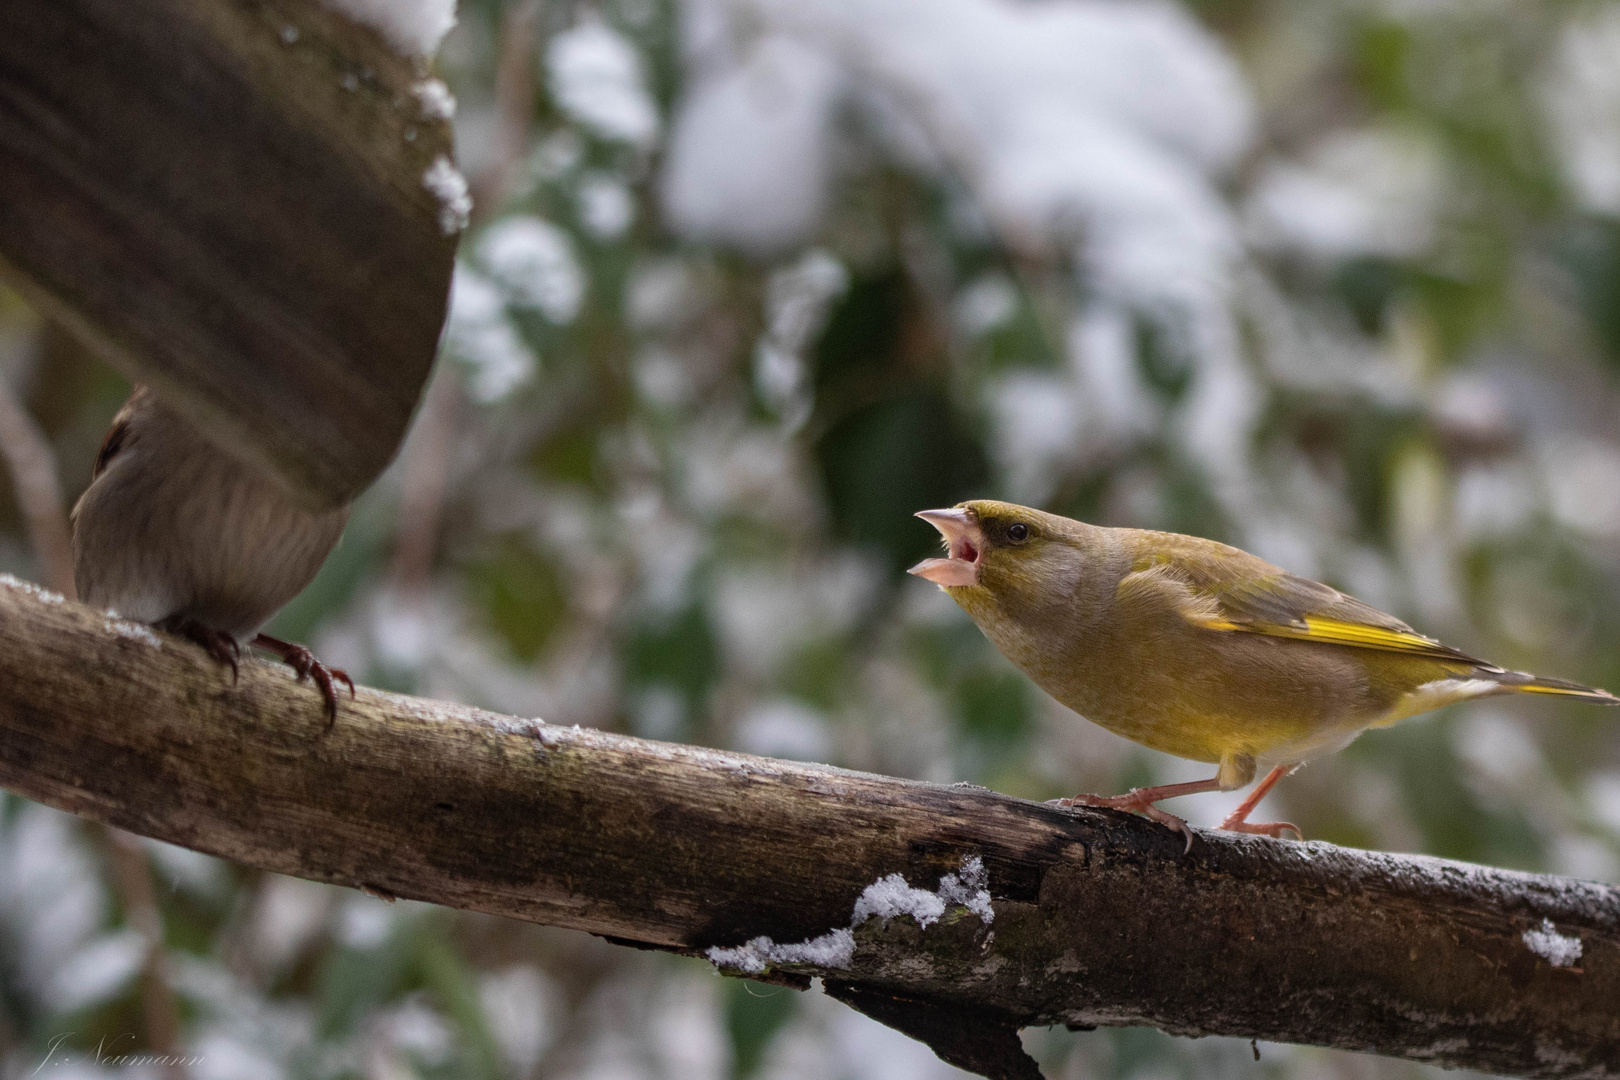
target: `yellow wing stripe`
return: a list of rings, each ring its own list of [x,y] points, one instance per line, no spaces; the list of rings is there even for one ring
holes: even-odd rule
[[[1186,619],[1195,625],[1205,629],[1220,631],[1229,631],[1252,630],[1251,626],[1235,623],[1220,617],[1201,617],[1195,614],[1183,614]]]
[[[1620,704],[1620,699],[1616,699],[1613,695],[1600,689],[1550,686],[1542,684],[1520,684],[1510,686],[1510,689],[1526,693],[1569,696],[1588,701],[1607,704]]]
[[[1189,620],[1202,628],[1219,631],[1241,631],[1300,640],[1410,653],[1447,659],[1464,660],[1468,658],[1433,639],[1410,631],[1400,631],[1315,616],[1305,616],[1303,627],[1276,623],[1238,623],[1222,618],[1193,618]]]
[[[1394,651],[1432,652],[1438,650],[1451,651],[1434,639],[1409,631],[1399,631],[1307,615],[1305,619],[1309,638],[1341,642]]]

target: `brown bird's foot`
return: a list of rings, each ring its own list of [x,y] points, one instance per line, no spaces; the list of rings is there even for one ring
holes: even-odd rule
[[[1090,794],[1080,794],[1068,799],[1057,800],[1059,806],[1072,806],[1079,805],[1118,809],[1140,813],[1185,836],[1186,846],[1185,851],[1190,852],[1193,835],[1185,820],[1160,809],[1152,804],[1167,798],[1218,790],[1218,779],[1134,789],[1126,794],[1114,796],[1102,796]]]
[[[340,680],[347,685],[352,699],[355,695],[355,684],[343,669],[330,668],[320,662],[306,646],[280,640],[261,633],[257,635],[252,644],[276,654],[294,670],[300,681],[307,677],[318,685],[324,699],[328,731],[335,724],[337,700],[334,680]]]
[[[158,628],[189,640],[205,649],[216,661],[229,665],[232,671],[234,686],[238,677],[239,644],[233,636],[215,628],[208,627],[188,616],[172,616],[157,623]]]
[[[1282,839],[1285,832],[1292,832],[1296,839],[1303,841],[1303,831],[1290,822],[1248,823],[1247,817],[1277,782],[1298,768],[1298,763],[1276,766],[1255,788],[1243,802],[1220,826],[1221,830],[1269,836],[1274,839]]]

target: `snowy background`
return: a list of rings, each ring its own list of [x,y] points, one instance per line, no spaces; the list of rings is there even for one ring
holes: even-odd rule
[[[1620,6],[1599,3],[1012,0],[465,0],[435,62],[455,98],[459,164],[478,203],[462,243],[441,373],[402,459],[359,504],[343,546],[275,627],[368,682],[523,715],[1047,798],[1207,775],[1082,723],[1031,688],[938,590],[902,573],[938,540],[911,512],[979,495],[1011,498],[1103,524],[1160,527],[1224,539],[1381,606],[1458,646],[1511,666],[1620,688]],[[154,843],[165,963],[194,1077],[924,1080],[957,1074],[920,1046],[820,996],[718,977],[707,964],[622,950],[588,937],[281,879]],[[1620,727],[1612,714],[1540,699],[1478,703],[1371,735],[1281,786],[1265,807],[1321,839],[1620,882]],[[145,939],[126,917],[104,835],[66,816],[0,794],[0,1077],[157,1075],[93,1061],[146,1047]],[[1150,1029],[1026,1034],[1050,1077],[1439,1076],[1418,1066],[1314,1049],[1168,1037]],[[0,369],[53,439],[71,499],[127,386],[12,297],[0,295]],[[0,484],[0,570],[37,575],[4,480]],[[400,49],[430,52],[445,15],[424,3],[420,24],[395,26]],[[1218,823],[1238,794],[1171,804],[1198,824]]]

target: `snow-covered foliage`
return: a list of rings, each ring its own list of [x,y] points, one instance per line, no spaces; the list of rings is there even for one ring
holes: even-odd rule
[[[659,122],[656,106],[647,92],[640,55],[626,38],[598,20],[590,19],[552,39],[547,52],[547,63],[556,100],[572,117],[602,138],[646,147],[658,134]]]

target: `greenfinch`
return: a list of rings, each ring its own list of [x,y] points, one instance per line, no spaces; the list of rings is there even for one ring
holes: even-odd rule
[[[1185,822],[1153,805],[1173,796],[1244,787],[1265,767],[1270,771],[1221,828],[1276,837],[1301,831],[1289,823],[1250,823],[1247,816],[1276,782],[1307,760],[1341,749],[1364,731],[1457,702],[1507,693],[1545,694],[1605,705],[1620,705],[1620,699],[1603,690],[1506,669],[1472,658],[1329,586],[1290,573],[1239,549],[1207,539],[1147,530],[1099,527],[1009,503],[981,500],[917,514],[942,532],[948,555],[921,562],[909,571],[939,585],[963,608],[1000,652],[1062,704],[1114,733],[1168,754],[1219,765],[1209,780],[1137,789],[1119,796],[1080,795],[1062,802],[1138,811],[1192,838]]]

